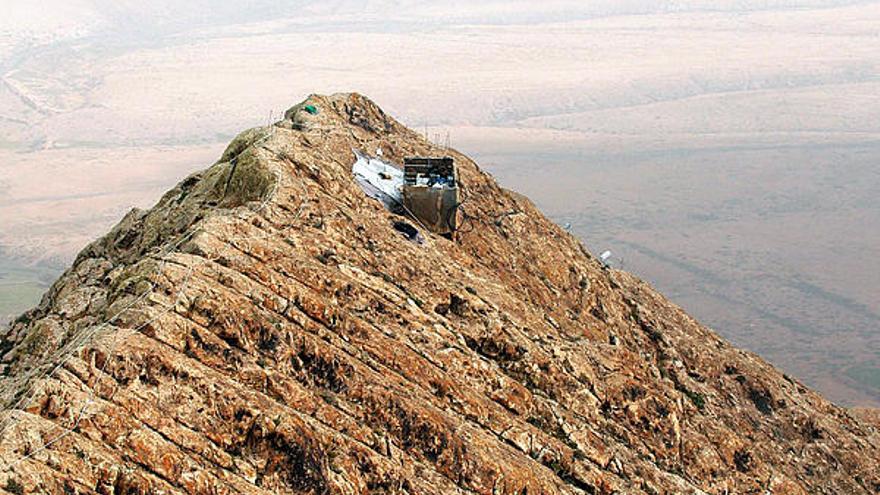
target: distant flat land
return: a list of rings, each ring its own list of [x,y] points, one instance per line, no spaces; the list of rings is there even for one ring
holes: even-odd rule
[[[5,258],[0,253],[0,321],[8,321],[36,304],[47,288],[52,279],[57,275],[57,271],[50,268],[39,266],[30,266],[18,260],[12,260]]]
[[[163,0],[147,4],[49,0],[50,17],[17,7],[0,24],[0,250],[0,316],[36,303],[47,273],[57,274],[87,242],[103,233],[131,207],[147,207],[180,178],[213,162],[236,132],[267,122],[310,92],[361,91],[412,127],[473,155],[505,185],[528,195],[559,224],[567,224],[595,252],[610,248],[623,263],[736,344],[755,351],[844,405],[880,406],[880,261],[880,204],[875,200],[880,174],[880,3],[839,0],[706,2],[489,2],[473,8],[452,2],[369,2],[305,2],[293,8],[259,0],[246,13],[232,2],[206,0],[184,4]]]

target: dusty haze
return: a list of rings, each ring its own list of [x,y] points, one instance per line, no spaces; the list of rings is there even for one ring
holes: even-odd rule
[[[409,124],[474,156],[505,185],[527,195],[560,224],[569,224],[593,252],[610,248],[625,265],[738,345],[754,350],[844,405],[880,405],[880,207],[876,199],[880,173],[880,2],[833,1],[603,2],[486,2],[475,8],[467,2],[291,2],[283,6],[266,1],[143,2],[51,0],[39,9],[22,4],[0,6],[0,314],[12,315],[34,304],[44,288],[87,242],[105,231],[133,206],[148,206],[181,177],[214,161],[230,138],[242,129],[261,124],[310,92],[360,91]]]

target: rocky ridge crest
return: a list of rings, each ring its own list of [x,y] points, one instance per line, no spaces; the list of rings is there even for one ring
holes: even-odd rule
[[[876,425],[835,406],[754,355],[734,348],[634,276],[602,267],[574,238],[541,215],[528,200],[501,188],[470,159],[452,150],[467,194],[462,227],[453,240],[427,235],[424,245],[407,241],[392,225],[403,220],[364,195],[350,174],[356,152],[402,164],[403,156],[445,153],[356,93],[309,97],[273,126],[249,130],[236,137],[215,165],[184,180],[148,211],[132,211],[112,231],[86,248],[35,309],[20,317],[3,338],[0,432],[0,489],[10,493],[254,493],[775,493],[880,493],[880,438]]]

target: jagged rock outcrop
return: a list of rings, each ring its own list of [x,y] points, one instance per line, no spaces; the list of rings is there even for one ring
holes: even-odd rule
[[[403,220],[364,195],[350,174],[356,151],[400,164],[405,155],[443,153],[392,119],[366,98],[355,95],[316,96],[290,110],[276,126],[243,132],[212,167],[184,180],[149,211],[131,211],[113,231],[86,248],[35,309],[19,318],[4,338],[0,456],[0,488],[12,493],[197,494],[266,493],[698,493],[880,493],[880,434],[873,424],[835,406],[751,354],[734,348],[629,273],[603,268],[578,241],[543,217],[527,199],[504,190],[467,158],[453,151],[467,195],[461,228],[453,240],[428,235],[423,245],[406,240],[392,225]]]

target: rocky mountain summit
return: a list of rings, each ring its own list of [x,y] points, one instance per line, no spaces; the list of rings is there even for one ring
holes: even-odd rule
[[[577,240],[541,215],[527,199],[502,188],[465,155],[436,147],[382,112],[374,103],[357,94],[309,97],[274,125],[242,132],[213,166],[184,180],[148,211],[132,210],[111,232],[86,248],[35,308],[18,319],[3,338],[0,433],[0,490],[8,493],[193,494],[361,493],[600,494],[857,494],[880,493],[880,435],[877,423],[835,406],[754,355],[731,346],[637,278],[603,266]],[[419,243],[400,232],[401,222],[419,230],[418,223],[367,197],[351,173],[358,156],[379,157],[399,166],[406,156],[454,156],[465,194],[457,232],[450,240],[422,230]]]

